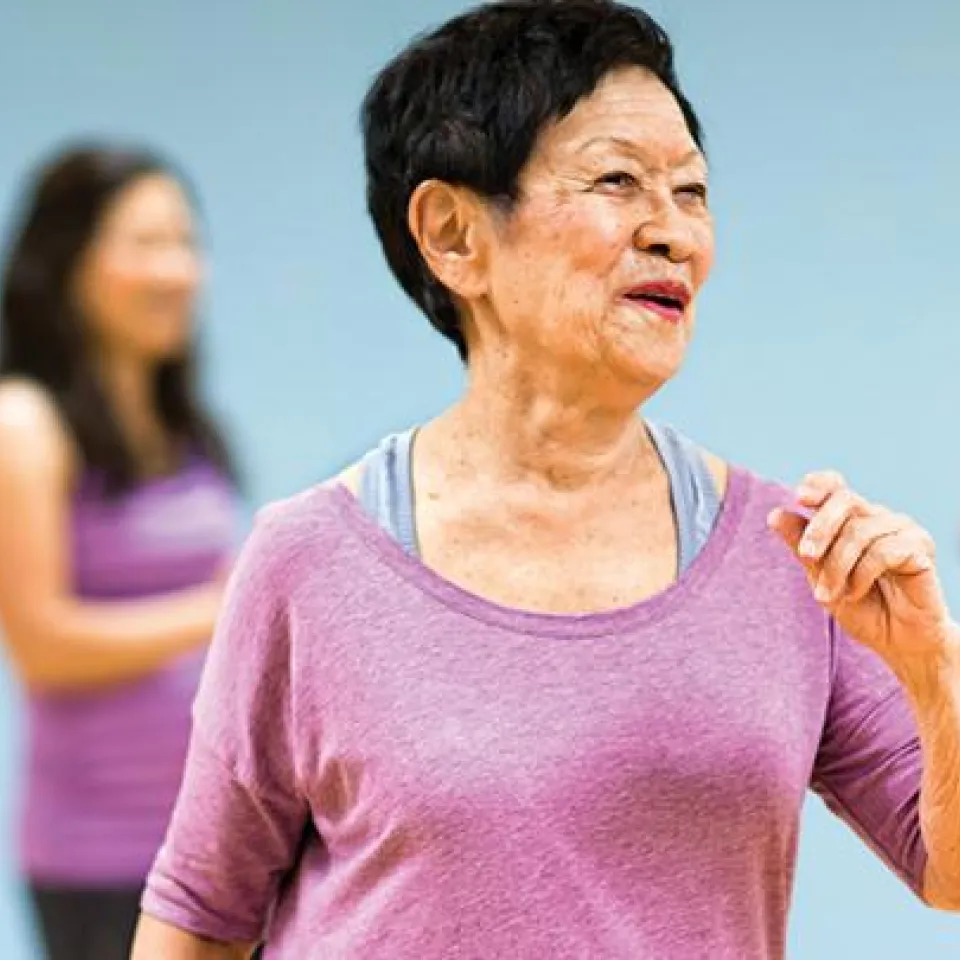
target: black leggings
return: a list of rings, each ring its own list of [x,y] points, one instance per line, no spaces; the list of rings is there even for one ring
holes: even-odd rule
[[[36,885],[31,886],[31,894],[38,918],[46,960],[129,960],[133,937],[139,914],[141,887],[94,888]]]

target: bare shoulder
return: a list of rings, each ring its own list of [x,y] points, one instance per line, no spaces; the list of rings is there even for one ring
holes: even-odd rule
[[[43,387],[26,379],[12,378],[0,381],[0,447],[5,452],[0,461],[0,475],[33,475],[54,473],[65,479],[73,469],[76,461],[76,451],[68,429],[61,416],[54,401]]]
[[[330,488],[336,486],[343,486],[354,495],[358,492],[363,469],[363,461],[357,461],[345,469],[322,483],[322,488]]]
[[[726,460],[715,454],[708,451],[704,451],[704,458],[708,468],[713,478],[721,498],[725,495],[727,487],[729,472],[729,466]]]
[[[19,377],[0,379],[0,428],[9,431],[35,430],[39,429],[44,432],[59,428],[59,416],[53,399],[43,387],[33,381]]]

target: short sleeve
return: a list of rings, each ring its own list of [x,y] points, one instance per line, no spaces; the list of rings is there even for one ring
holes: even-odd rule
[[[831,619],[833,654],[832,688],[825,724],[813,772],[812,788],[832,812],[848,824],[918,896],[922,896],[923,876],[927,858],[920,826],[921,748],[911,707],[896,678],[874,653],[848,637]]]
[[[143,898],[143,912],[194,934],[225,942],[256,942],[262,938],[282,881],[293,865],[307,819],[307,806],[299,791],[294,761],[287,600],[283,537],[268,512],[259,514],[231,577],[195,704],[193,730],[180,792],[164,844],[149,875]]]

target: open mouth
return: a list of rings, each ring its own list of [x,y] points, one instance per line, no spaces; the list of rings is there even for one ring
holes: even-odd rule
[[[671,283],[651,283],[632,288],[623,295],[625,299],[672,323],[680,323],[691,298],[686,288],[681,284]]]

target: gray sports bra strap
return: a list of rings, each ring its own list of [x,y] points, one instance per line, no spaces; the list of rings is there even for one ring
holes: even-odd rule
[[[400,434],[390,435],[363,458],[358,497],[364,510],[383,530],[389,534],[411,555],[416,555],[418,551],[415,529],[411,461],[411,452],[415,430],[411,429]]]
[[[678,533],[678,565],[681,572],[687,569],[705,544],[715,524],[720,508],[720,497],[704,456],[697,446],[671,428],[647,422],[648,430],[668,473]],[[415,525],[411,461],[411,453],[415,429],[387,437],[364,458],[358,495],[365,512],[414,557],[418,552]]]
[[[687,569],[706,543],[714,526],[721,507],[721,499],[714,479],[702,451],[694,443],[671,428],[647,422],[648,431],[659,453],[669,476],[671,494],[678,532],[678,565],[681,572]]]

